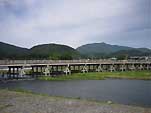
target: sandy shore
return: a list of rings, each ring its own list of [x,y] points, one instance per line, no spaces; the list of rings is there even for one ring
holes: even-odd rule
[[[39,95],[35,94],[31,94],[19,92],[3,90],[0,90],[0,113],[151,113],[151,109],[147,108],[138,107],[123,105],[114,104],[110,104],[98,102],[89,101],[85,100],[71,99],[60,97],[52,97]]]

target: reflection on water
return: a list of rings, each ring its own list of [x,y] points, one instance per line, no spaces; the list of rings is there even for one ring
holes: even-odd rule
[[[93,99],[102,101],[106,101],[110,100],[116,103],[126,104],[142,106],[151,107],[151,81],[137,80],[123,80],[113,79],[109,79],[107,80],[89,80],[65,81],[41,81],[37,80],[31,81],[20,81],[5,83],[0,83],[0,88],[22,88],[27,90],[31,90],[34,92],[38,93],[42,93],[51,95],[56,96],[75,97],[77,97],[89,99]]]

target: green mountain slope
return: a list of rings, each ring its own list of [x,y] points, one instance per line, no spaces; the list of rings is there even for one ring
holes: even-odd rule
[[[93,44],[88,44],[78,47],[76,50],[80,52],[84,57],[95,58],[103,58],[114,57],[129,56],[140,56],[151,55],[151,50],[146,48],[135,48],[123,46],[113,45],[108,44],[104,43],[91,43]]]
[[[35,46],[30,49],[23,48],[8,44],[1,42],[0,43],[0,59],[45,59],[60,60],[58,59],[63,60],[76,59],[80,57],[79,51],[78,53],[75,49],[74,49],[70,47],[65,45],[53,44],[47,44],[39,45]]]
[[[99,53],[100,55],[100,53],[107,54],[115,52],[122,50],[128,50],[133,48],[129,47],[115,45],[112,45],[104,43],[91,43],[93,44],[89,44],[83,45],[77,48],[77,52],[78,51],[83,54],[95,54]]]
[[[29,51],[28,49],[19,47],[12,45],[1,42],[0,43],[0,59],[23,59],[28,55]]]
[[[32,58],[41,58],[39,59],[43,58],[54,59],[54,60],[61,59],[67,60],[68,59],[75,59],[79,57],[80,56],[78,52],[74,49],[70,47],[65,45],[55,44],[45,44],[41,45],[35,46],[30,49],[30,54]]]
[[[83,58],[103,58],[116,57],[120,59],[131,56],[151,56],[151,50],[146,48],[135,48],[123,46],[113,45],[108,44],[104,43],[97,43],[84,45],[79,47],[75,50],[74,48],[64,45],[56,44],[44,44],[35,46],[30,49],[24,48],[19,47],[1,42],[0,43],[0,59],[43,59],[62,60],[67,60]]]

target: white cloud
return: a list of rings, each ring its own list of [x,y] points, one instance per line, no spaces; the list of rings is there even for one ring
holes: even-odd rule
[[[142,3],[146,4],[148,0],[144,0],[144,3],[140,0],[115,0],[72,0],[24,0],[1,0],[0,3],[1,14],[0,19],[2,18],[2,21],[0,23],[0,27],[4,29],[0,29],[0,40],[3,41],[15,44],[26,47],[30,47],[36,44],[43,43],[52,43],[50,42],[65,44],[69,45],[73,47],[76,47],[82,44],[87,43],[98,41],[105,41],[112,40],[112,36],[107,38],[103,36],[125,32],[134,29],[134,30],[138,29],[144,29],[148,24],[146,19],[143,15],[147,16],[145,11],[148,9],[142,9],[143,5]]]

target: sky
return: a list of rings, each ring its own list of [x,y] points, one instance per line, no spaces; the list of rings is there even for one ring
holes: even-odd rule
[[[144,47],[151,48],[151,0],[0,0],[0,41],[12,44],[23,47],[30,48],[35,45],[41,44],[52,43],[62,44],[70,46],[75,48],[84,44],[91,43],[98,43],[103,42],[111,44],[127,46],[134,47]]]

